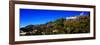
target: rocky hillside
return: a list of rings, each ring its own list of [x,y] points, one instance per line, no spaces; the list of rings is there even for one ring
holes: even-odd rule
[[[64,18],[61,18],[54,21],[48,22],[46,24],[34,25],[28,25],[24,27],[20,28],[20,34],[21,36],[32,35],[46,35],[59,34],[69,34],[82,33],[89,33],[90,31],[90,16],[88,15],[84,15],[86,16],[82,15],[80,16],[76,16],[73,18],[66,18],[68,19]]]

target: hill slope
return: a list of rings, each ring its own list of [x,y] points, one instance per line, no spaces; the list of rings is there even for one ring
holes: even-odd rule
[[[34,25],[28,25],[24,27],[20,28],[20,35],[45,35],[58,34],[69,34],[82,33],[89,33],[90,31],[90,16],[89,15],[85,16],[81,15],[82,16],[75,16],[75,18],[69,19],[61,18],[54,21],[48,22],[46,24]]]

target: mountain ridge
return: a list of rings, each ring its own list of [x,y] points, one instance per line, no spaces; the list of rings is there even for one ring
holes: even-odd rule
[[[76,18],[71,19],[61,18],[54,21],[47,22],[46,24],[32,25],[28,25],[24,27],[20,28],[20,35],[22,36],[25,35],[23,36],[28,35],[45,35],[58,34],[68,34],[81,33],[89,33],[90,31],[90,23],[89,25],[90,21],[90,16],[89,15],[83,16],[85,15],[81,15],[79,16],[75,16]],[[25,34],[22,34],[23,33]]]

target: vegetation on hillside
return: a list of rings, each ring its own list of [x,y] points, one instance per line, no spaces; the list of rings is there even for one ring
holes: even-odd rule
[[[82,15],[80,16],[75,16],[78,18],[74,19],[69,19],[61,18],[54,21],[48,22],[46,24],[34,25],[28,25],[24,27],[20,28],[20,34],[21,36],[32,35],[46,35],[59,34],[70,34],[83,33],[89,33],[90,31],[90,16],[88,15],[84,15],[86,16]]]

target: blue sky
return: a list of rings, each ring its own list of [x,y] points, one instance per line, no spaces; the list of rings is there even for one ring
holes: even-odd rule
[[[36,9],[20,9],[20,27],[23,27],[28,25],[31,24],[35,25],[40,24],[44,24],[50,21],[53,21],[60,18],[65,18],[71,16],[77,16],[81,14],[82,12],[84,16],[85,15],[89,15],[90,12],[88,11],[77,11],[65,10],[67,11],[61,10],[50,10]]]

